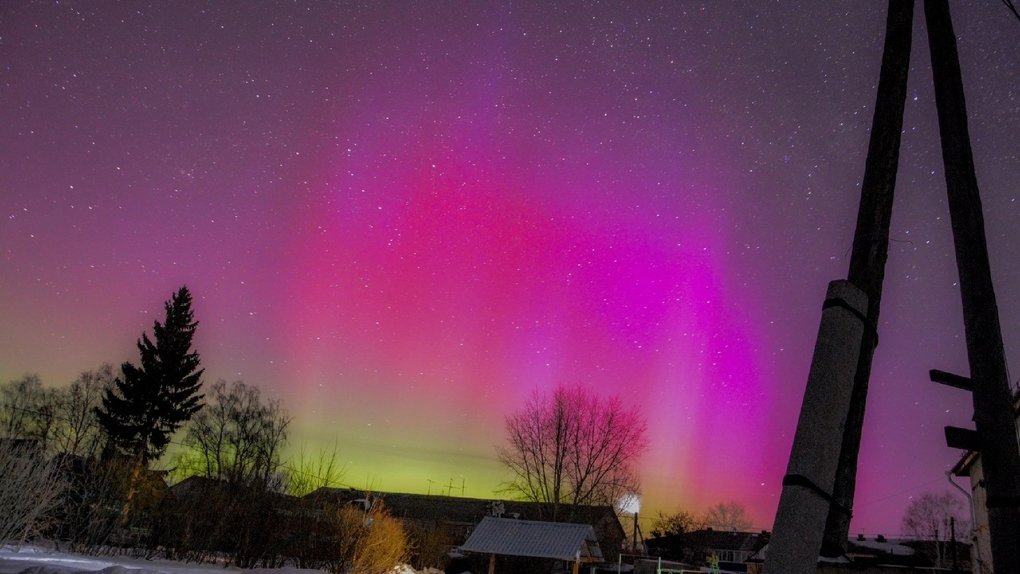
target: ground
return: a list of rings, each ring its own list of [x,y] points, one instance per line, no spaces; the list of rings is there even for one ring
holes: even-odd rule
[[[9,545],[0,546],[0,574],[77,574],[81,573],[112,574],[210,574],[228,572],[241,572],[239,568],[226,568],[213,564],[202,564],[184,563],[165,560],[148,560],[123,556],[87,556],[53,550],[38,546],[26,545],[19,549]],[[292,568],[246,570],[245,574],[324,574],[320,571]],[[414,570],[409,568],[394,570],[394,574],[414,574]]]

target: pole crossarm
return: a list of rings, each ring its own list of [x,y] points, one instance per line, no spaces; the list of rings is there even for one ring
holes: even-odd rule
[[[974,451],[981,451],[981,442],[980,435],[976,430],[963,428],[952,426],[946,426],[944,429],[947,446],[951,448]]]
[[[973,381],[969,378],[935,369],[929,370],[929,377],[931,381],[967,391],[973,391],[974,387]]]
[[[845,554],[856,482],[857,464],[873,356],[878,340],[877,328],[888,247],[893,194],[899,158],[910,51],[914,0],[889,0],[886,34],[874,114],[847,282],[831,282],[816,346],[765,565],[766,574],[808,574],[816,571],[819,557]],[[987,493],[988,527],[995,573],[1020,573],[1020,447],[985,234],[983,215],[972,153],[958,51],[947,0],[923,0],[949,208],[962,304],[970,377],[934,370],[928,373],[932,381],[972,392],[975,429],[945,427],[948,446],[979,452]],[[833,290],[849,294],[860,304],[844,305],[833,297]],[[828,517],[819,523],[821,513]]]

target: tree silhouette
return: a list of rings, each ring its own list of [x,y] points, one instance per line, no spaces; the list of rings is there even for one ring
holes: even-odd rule
[[[645,422],[636,409],[626,409],[617,397],[602,399],[580,386],[567,387],[559,386],[551,396],[536,392],[521,410],[508,417],[506,423],[509,444],[499,450],[499,459],[513,473],[513,479],[506,485],[508,490],[527,500],[550,503],[555,521],[561,505],[615,505],[623,495],[638,492],[638,480],[634,467],[647,445]]]
[[[190,468],[196,475],[262,491],[282,489],[282,464],[280,457],[291,419],[276,400],[264,400],[259,390],[238,380],[228,385],[223,379],[213,384],[206,398],[208,404],[190,421],[184,443],[190,449],[181,459],[180,464]]]
[[[703,521],[690,512],[684,510],[680,510],[675,513],[669,514],[659,511],[653,524],[651,532],[654,537],[674,536],[678,536],[701,528]]]
[[[115,389],[108,389],[96,413],[99,421],[110,437],[113,446],[123,453],[133,456],[142,466],[163,454],[174,432],[196,412],[201,408],[201,374],[199,355],[191,349],[192,340],[198,323],[194,321],[191,306],[191,294],[185,286],[164,303],[166,315],[165,323],[154,322],[153,330],[154,342],[144,332],[137,344],[140,354],[140,367],[126,361],[121,367],[122,375],[115,380]]]
[[[752,528],[752,524],[750,520],[747,516],[745,507],[741,504],[734,501],[718,503],[707,510],[703,519],[705,526],[718,530],[733,531],[746,531]]]
[[[902,525],[903,531],[927,543],[922,549],[938,568],[946,567],[946,559],[951,537],[952,523],[955,522],[956,538],[966,540],[970,538],[968,532],[969,526],[962,516],[962,502],[950,492],[941,493],[925,492],[919,497],[913,499],[902,517]]]

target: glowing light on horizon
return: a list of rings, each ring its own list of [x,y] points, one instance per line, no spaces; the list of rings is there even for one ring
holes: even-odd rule
[[[639,494],[632,493],[622,497],[616,506],[622,513],[637,515],[640,511],[641,503],[640,505],[641,500]]]

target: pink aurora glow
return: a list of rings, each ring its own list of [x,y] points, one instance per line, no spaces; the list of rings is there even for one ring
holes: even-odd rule
[[[225,0],[215,2],[6,2],[0,24],[5,83],[0,102],[0,382],[37,371],[46,384],[66,384],[84,369],[135,358],[133,344],[173,290],[186,283],[196,296],[197,343],[209,381],[240,378],[282,401],[294,417],[292,449],[336,445],[352,486],[495,497],[505,475],[495,457],[505,417],[534,390],[578,382],[637,406],[648,419],[650,447],[641,464],[645,533],[656,510],[701,510],[726,499],[746,504],[756,528],[770,528],[806,378],[826,284],[846,274],[884,32],[884,3],[560,2],[259,3]],[[919,33],[915,41],[878,348],[862,447],[853,530],[895,534],[912,495],[949,489],[943,472],[960,455],[944,446],[942,426],[965,425],[972,413],[967,395],[928,383],[927,369],[967,372],[929,69]],[[960,0],[957,28],[1007,355],[1020,347],[1020,275],[1019,201],[1016,24],[999,3]]]

